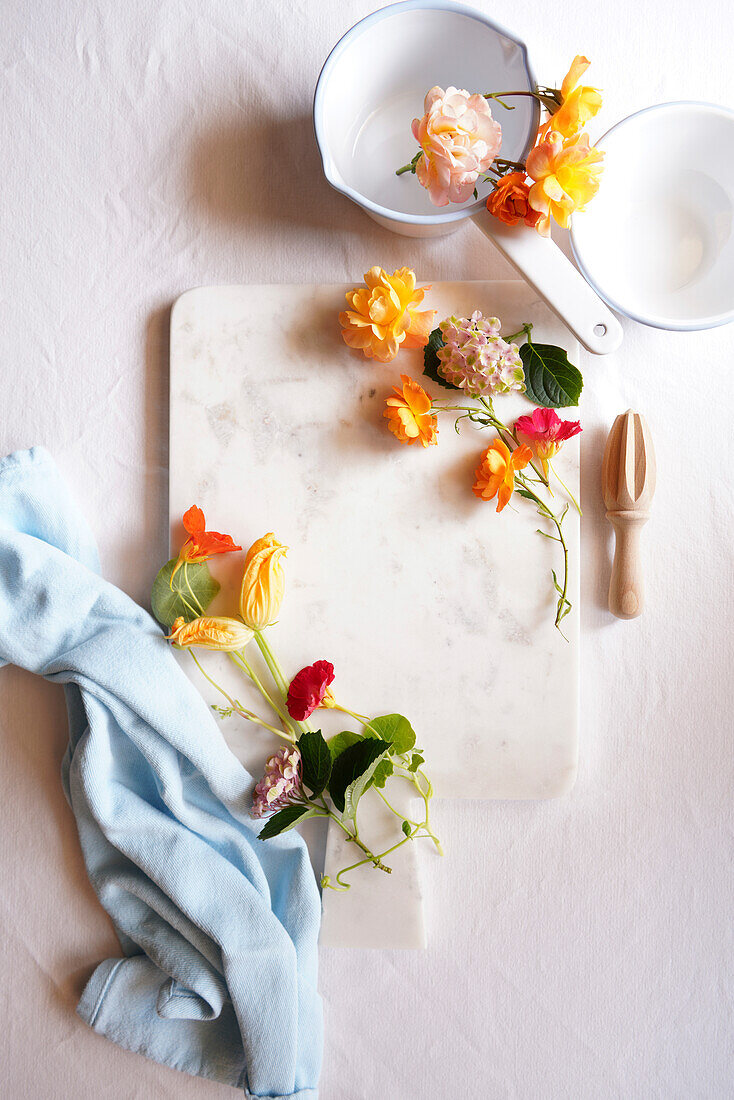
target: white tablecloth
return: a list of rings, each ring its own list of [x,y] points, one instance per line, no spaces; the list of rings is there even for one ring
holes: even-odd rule
[[[584,362],[582,747],[578,782],[570,796],[555,802],[438,804],[435,815],[448,859],[426,859],[428,953],[322,952],[321,986],[326,1006],[325,1100],[387,1100],[724,1097],[731,1094],[734,1065],[732,926],[732,368],[734,329],[676,336],[627,324],[620,353]],[[0,451],[42,443],[53,452],[96,530],[107,576],[144,601],[167,540],[167,323],[171,301],[191,285],[219,282],[358,281],[370,264],[413,265],[423,280],[508,277],[508,268],[469,224],[451,238],[422,243],[389,235],[328,188],[321,174],[309,120],[313,82],[333,40],[371,8],[364,0],[125,3],[5,0],[1,42],[2,82]],[[72,818],[57,776],[66,734],[62,692],[13,669],[0,672],[0,914],[4,1096],[50,1100],[227,1097],[229,1090],[157,1066],[94,1035],[73,1014],[76,998],[95,962],[116,950],[114,935],[85,878]],[[606,93],[601,128],[644,104],[680,97],[733,103],[730,56],[734,18],[726,1],[542,5],[526,0],[501,9],[476,1],[527,39],[541,80],[558,80],[576,51],[593,58],[592,78]],[[640,621],[617,623],[605,610],[610,538],[598,490],[602,445],[613,416],[630,405],[647,413],[658,450],[659,486],[647,534],[649,607]]]

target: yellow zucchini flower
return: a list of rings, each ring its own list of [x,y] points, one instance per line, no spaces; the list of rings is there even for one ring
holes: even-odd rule
[[[287,553],[288,547],[278,542],[273,533],[268,533],[253,544],[246,555],[240,598],[240,612],[246,626],[255,631],[259,631],[272,624],[277,620],[283,598],[285,581],[281,558]]]
[[[172,625],[169,639],[173,645],[179,648],[200,647],[223,651],[241,650],[249,643],[253,636],[252,630],[236,619],[225,617],[201,617],[187,623],[182,617],[178,617]]]

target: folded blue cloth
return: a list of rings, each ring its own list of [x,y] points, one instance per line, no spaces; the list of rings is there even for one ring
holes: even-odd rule
[[[315,1098],[322,1053],[322,1011],[316,987],[320,901],[304,844],[294,831],[262,843],[248,814],[254,783],[227,747],[208,708],[176,662],[155,621],[122,592],[99,577],[95,542],[48,453],[38,448],[0,460],[0,664],[13,663],[66,686],[71,741],[63,764],[63,782],[76,819],[89,877],[120,938],[123,956],[98,965],[84,992],[77,1011],[96,1031],[163,1064],[243,1089],[248,1096]]]

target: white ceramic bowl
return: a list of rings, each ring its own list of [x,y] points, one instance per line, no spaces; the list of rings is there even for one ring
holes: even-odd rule
[[[444,208],[433,207],[427,193],[411,175],[396,176],[396,169],[410,161],[417,148],[409,123],[422,115],[424,95],[434,85],[463,87],[471,91],[526,91],[536,86],[524,43],[481,13],[452,0],[408,0],[379,9],[352,27],[333,48],[323,67],[316,86],[312,119],[327,181],[384,227],[410,237],[434,237],[452,232],[470,217],[556,312],[588,350],[601,354],[614,350],[623,338],[620,324],[559,249],[527,226],[506,227],[484,209],[491,183],[477,181],[478,199]],[[524,96],[515,98],[510,111],[494,100],[491,111],[502,127],[502,157],[522,160],[535,139],[539,116],[538,100]]]
[[[346,33],[330,53],[319,77],[314,98],[314,126],[326,176],[332,186],[353,200],[378,222],[405,235],[430,236],[450,233],[471,213],[482,209],[492,186],[487,182],[478,182],[478,199],[437,209],[413,176],[395,176],[396,169],[410,161],[418,148],[411,132],[411,119],[422,116],[425,93],[435,85],[452,85],[473,91],[530,90],[535,84],[524,43],[480,13],[453,0],[408,0],[380,9],[359,22]],[[510,111],[495,101],[490,106],[503,131],[502,156],[520,160],[532,145],[540,114],[536,99],[517,97]]]
[[[605,153],[604,172],[599,192],[583,214],[574,215],[571,234],[574,255],[585,277],[611,307],[646,325],[673,330],[698,330],[734,321],[734,111],[707,103],[675,102],[649,107],[617,123],[597,144]]]

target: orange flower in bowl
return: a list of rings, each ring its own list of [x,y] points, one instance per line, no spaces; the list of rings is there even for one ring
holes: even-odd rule
[[[386,400],[386,409],[383,415],[388,418],[388,429],[402,442],[409,444],[419,442],[425,447],[438,444],[437,417],[431,413],[432,404],[431,399],[424,389],[407,375],[401,375],[402,389],[394,386],[393,391],[394,395]]]
[[[476,481],[472,490],[480,500],[490,500],[497,496],[497,512],[501,512],[509,501],[514,489],[515,472],[526,467],[532,459],[532,450],[524,443],[511,451],[501,439],[496,438],[482,454],[480,463],[475,472]]]
[[[514,226],[521,221],[534,228],[541,215],[529,205],[529,189],[524,172],[517,172],[508,173],[498,181],[494,190],[488,197],[486,204],[488,211],[494,216],[507,225]]]
[[[366,287],[353,289],[345,295],[350,309],[339,313],[339,322],[342,328],[342,337],[349,347],[362,351],[366,358],[372,358],[384,363],[393,360],[401,347],[410,348],[425,347],[428,341],[436,311],[419,311],[417,307],[421,304],[425,293],[431,287],[416,288],[416,273],[406,267],[395,270],[391,276],[381,267],[375,266],[365,274]]]

